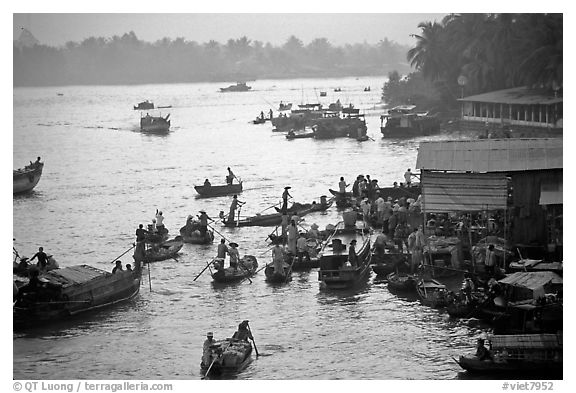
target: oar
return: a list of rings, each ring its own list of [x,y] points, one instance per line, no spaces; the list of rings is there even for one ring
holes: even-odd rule
[[[133,243],[132,246],[120,255],[111,261],[110,263],[115,263],[115,261],[127,253],[136,246],[136,243]]]
[[[294,262],[294,261],[296,257],[294,256],[292,256],[292,261],[289,268],[285,278],[284,284],[287,283],[288,279],[290,276]]]
[[[148,270],[149,282],[149,286],[150,292],[152,291],[151,282],[151,265],[152,264],[148,263]]]
[[[228,239],[223,235],[215,229],[209,225],[207,226],[211,229],[227,241],[230,242],[230,240]]]
[[[220,359],[221,357],[231,344],[232,342],[232,340],[230,340],[228,344],[224,350],[222,351],[221,355],[218,356],[214,359],[205,373],[205,374],[201,379],[203,380],[207,378],[212,367],[216,360]]]
[[[216,258],[216,257],[211,260],[211,261],[207,263],[206,267],[204,267],[202,271],[192,280],[195,281],[196,281],[197,277],[198,279],[200,275],[203,274],[204,271],[208,268],[209,268],[210,264],[213,263]]]
[[[281,204],[283,202],[279,202],[279,203],[273,205],[263,210],[259,213],[257,214],[260,214],[268,210]]]
[[[250,284],[252,284],[252,280],[250,278],[250,274],[249,274],[250,272],[248,268],[244,265],[241,259],[239,261],[240,266],[248,273],[248,276],[244,277],[248,280],[249,280]]]
[[[248,332],[249,330],[251,336],[253,337],[251,338],[254,345],[254,347],[256,354],[257,358],[259,355],[259,351],[258,353],[257,347],[255,341],[251,332],[250,326],[248,325],[247,324]]]

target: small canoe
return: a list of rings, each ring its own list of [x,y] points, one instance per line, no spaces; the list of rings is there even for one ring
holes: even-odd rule
[[[181,236],[174,237],[174,239],[150,246],[145,252],[143,262],[148,263],[161,261],[169,259],[175,257],[183,246],[183,241]]]
[[[265,274],[266,278],[265,280],[270,283],[285,283],[292,280],[292,269],[290,265],[285,262],[283,268],[283,273],[275,273],[273,263],[267,265],[265,269]]]
[[[393,291],[402,292],[411,292],[415,291],[416,279],[414,275],[393,272],[387,275],[388,284],[388,288]]]
[[[416,287],[417,292],[421,300],[422,304],[429,306],[433,308],[439,308],[443,307],[447,305],[447,289],[445,285],[433,279],[427,278],[418,280]]]
[[[44,164],[45,163],[37,162],[23,168],[15,170],[13,170],[13,194],[18,194],[28,192],[32,190],[38,183],[41,177]]]
[[[255,256],[249,255],[245,255],[241,259],[237,269],[231,268],[232,267],[224,268],[218,268],[212,275],[213,280],[218,283],[233,283],[238,282],[248,277],[251,277],[255,272],[258,266],[257,260]],[[217,261],[216,263],[221,263]],[[222,263],[224,262],[222,259]]]
[[[223,340],[217,340],[211,347],[212,354],[211,357],[213,360],[210,364],[205,364],[202,360],[200,365],[202,373],[207,376],[216,375],[225,375],[239,372],[247,366],[251,360],[252,346],[250,342],[242,340],[229,339]]]
[[[194,186],[194,188],[199,195],[203,197],[214,197],[241,193],[243,189],[242,180],[236,184],[217,185],[203,186],[205,185],[199,186]]]
[[[320,197],[321,203],[315,203],[317,202],[303,204],[296,202],[291,206],[287,209],[287,213],[291,215],[297,214],[298,216],[302,217],[307,214],[320,211],[324,211],[331,207],[335,198],[326,199],[325,195],[324,197]],[[279,213],[281,213],[281,208],[275,207],[275,210]],[[324,201],[324,203],[321,202]]]

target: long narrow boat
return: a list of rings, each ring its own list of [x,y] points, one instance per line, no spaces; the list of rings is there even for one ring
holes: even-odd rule
[[[247,217],[239,220],[229,221],[223,218],[223,222],[226,227],[263,226],[276,226],[282,224],[282,214],[278,212],[264,215],[259,215]],[[288,210],[288,214],[296,214],[301,217],[314,212],[323,211],[327,210],[332,204],[332,200],[328,200],[328,203],[316,203],[306,204],[300,209]]]
[[[242,180],[236,184],[216,185],[204,186],[206,185],[198,186],[194,186],[194,188],[199,195],[203,197],[213,197],[222,196],[241,193],[243,190]]]
[[[153,245],[146,250],[143,262],[148,263],[161,261],[173,258],[176,256],[183,246],[183,241],[181,236],[178,236],[173,239],[166,241],[162,243]]]
[[[531,334],[509,335],[493,335],[488,337],[491,359],[481,360],[473,354],[460,356],[457,362],[461,367],[469,372],[485,374],[520,373],[525,372],[531,374],[545,375],[549,378],[561,376],[563,369],[563,334]]]
[[[335,198],[326,199],[326,196],[321,196],[320,199],[321,203],[316,203],[315,201],[311,203],[306,203],[302,204],[297,202],[293,203],[294,204],[287,209],[287,213],[291,215],[297,214],[301,217],[307,214],[319,211],[324,211],[331,207]],[[281,208],[275,207],[275,210],[279,213],[281,213]]]
[[[14,329],[43,326],[47,323],[64,319],[73,315],[113,305],[131,299],[139,293],[141,274],[141,267],[139,262],[135,262],[134,271],[122,271],[114,274],[88,265],[78,265],[49,271],[39,276],[38,286],[26,285],[20,288],[13,309],[13,319]]]
[[[25,193],[31,191],[38,183],[41,177],[43,169],[44,163],[38,161],[20,169],[13,170],[13,194]]]
[[[409,259],[411,254],[399,252],[386,252],[383,254],[374,253],[372,257],[372,270],[378,275],[385,276],[395,271],[400,270],[405,270],[409,265]]]
[[[223,266],[224,261],[216,261],[219,265],[216,270],[212,275],[213,280],[218,283],[233,283],[241,281],[246,278],[254,275],[258,265],[256,257],[250,255],[246,255],[241,258],[238,268],[236,269],[230,267],[225,269]]]
[[[416,285],[416,289],[419,296],[423,305],[429,306],[433,308],[438,308],[443,307],[447,305],[447,289],[445,285],[433,279],[429,278],[422,278],[417,281]]]
[[[201,361],[200,367],[202,372],[205,376],[233,374],[239,372],[247,366],[251,360],[252,347],[251,343],[247,341],[228,338],[224,340],[216,340],[214,344],[211,347],[213,361],[209,365]]]
[[[349,229],[345,228],[336,231],[331,238],[331,243],[326,245],[320,253],[320,269],[318,273],[318,279],[321,283],[321,287],[329,289],[346,289],[351,288],[363,282],[370,272],[370,237],[363,234],[362,230],[354,228]],[[358,245],[357,250],[357,266],[346,266],[349,256],[349,244],[352,240],[356,240]]]

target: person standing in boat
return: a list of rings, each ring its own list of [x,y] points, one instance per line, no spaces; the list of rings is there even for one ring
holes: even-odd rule
[[[217,248],[217,259],[224,261],[226,257],[226,254],[229,253],[228,247],[226,246],[224,237],[222,238],[220,243]]]
[[[282,206],[281,211],[283,215],[286,215],[287,214],[287,210],[288,198],[292,198],[288,190],[292,188],[290,186],[286,186],[284,189],[284,191],[282,194]]]
[[[242,206],[245,202],[243,202],[237,199],[237,195],[234,195],[233,198],[230,208],[228,219],[227,221],[230,222],[234,222],[235,220],[235,213],[236,209]]]
[[[240,325],[239,323],[238,330],[233,334],[232,338],[233,340],[244,341],[248,341],[249,338],[253,340],[253,336],[248,328],[248,322],[250,321],[244,320]]]
[[[205,237],[207,232],[208,226],[208,220],[213,221],[207,214],[204,210],[199,210],[200,215],[198,217],[200,221],[199,230],[202,237]]]
[[[277,274],[284,274],[283,271],[285,255],[285,252],[283,247],[281,247],[279,243],[277,243],[272,250],[272,257],[274,269],[274,273]]]
[[[355,247],[357,242],[355,239],[351,240],[351,241],[349,245],[348,260],[353,268],[358,266],[358,257],[356,253]]]
[[[235,175],[232,171],[230,167],[227,168],[228,174],[226,177],[226,181],[228,185],[232,185],[234,177],[235,178],[237,179]]]
[[[273,111],[271,108],[269,111],[269,119],[272,120],[273,118]]]
[[[298,230],[296,226],[296,222],[292,219],[288,228],[288,252],[294,255],[296,255],[296,246],[298,235]]]
[[[156,231],[161,233],[164,232],[165,228],[163,221],[164,219],[163,213],[157,209],[156,210],[156,217],[155,215],[156,221]]]
[[[363,214],[364,228],[369,228],[370,224],[371,206],[369,199],[366,197],[361,201],[360,205]]]
[[[304,257],[305,257],[307,262],[310,262],[310,255],[308,251],[308,249],[307,240],[305,236],[305,233],[300,233],[299,237],[296,243],[297,254],[298,258],[298,263],[302,263]]]
[[[484,264],[486,273],[490,276],[494,276],[495,264],[495,260],[496,256],[494,250],[494,245],[490,244],[487,249],[486,252]]]
[[[339,183],[339,192],[343,194],[345,194],[346,190],[346,188],[350,185],[345,183],[344,177],[341,177]]]
[[[232,243],[229,243],[230,249],[229,247],[228,251],[230,258],[230,267],[236,270],[240,259],[239,254],[239,252],[237,248],[238,244],[234,242],[230,242]]]
[[[39,251],[36,253],[34,255],[29,261],[30,262],[35,259],[38,258],[37,267],[42,271],[46,269],[48,258],[47,254],[43,252],[43,247],[39,247]]]
[[[411,178],[414,176],[409,167],[405,173],[404,172],[405,183],[406,187],[410,187],[411,185]]]
[[[215,340],[213,339],[213,335],[212,331],[207,333],[207,338],[204,342],[203,345],[203,349],[202,364],[207,367],[212,363],[212,351],[214,344],[215,346]]]

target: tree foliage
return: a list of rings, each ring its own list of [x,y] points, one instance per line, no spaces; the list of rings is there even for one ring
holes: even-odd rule
[[[222,43],[211,41],[201,44],[181,38],[172,39],[166,38],[152,43],[141,41],[133,31],[120,36],[114,36],[110,38],[90,37],[78,43],[70,42],[59,48],[41,45],[27,46],[14,45],[14,86],[66,85],[71,84],[124,84],[190,82],[262,78],[381,75],[395,68],[406,72],[410,69],[405,63],[405,54],[408,48],[386,39],[375,45],[363,43],[336,47],[325,38],[316,38],[306,45],[295,36],[290,36],[283,45],[277,46],[252,40],[245,36]]]

